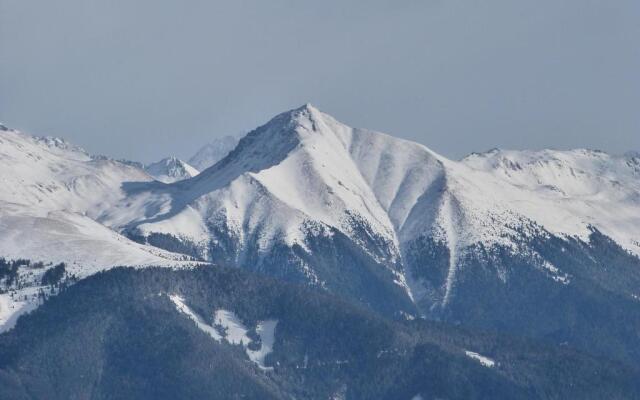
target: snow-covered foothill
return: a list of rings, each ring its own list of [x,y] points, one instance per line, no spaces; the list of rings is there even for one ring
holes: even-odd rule
[[[135,164],[116,161],[103,157],[92,157],[83,150],[57,138],[41,138],[8,129],[0,132],[0,183],[5,189],[0,192],[0,256],[7,258],[24,258],[41,261],[60,262],[82,265],[87,271],[78,273],[84,276],[102,267],[118,265],[145,265],[174,263],[186,258],[149,246],[141,245],[130,240],[101,223],[100,218],[103,213],[126,197],[125,185],[136,183],[152,183],[152,178]]]
[[[102,270],[116,266],[174,266],[190,264],[188,257],[137,243],[99,222],[102,213],[127,195],[123,188],[126,184],[151,182],[152,178],[135,164],[112,160],[105,157],[95,157],[59,138],[37,137],[5,128],[0,131],[0,184],[3,188],[0,192],[0,256],[9,259],[26,259],[51,263],[65,262],[67,275],[80,279]],[[37,295],[39,282],[26,282],[18,288],[12,288],[10,294],[3,294],[0,328],[5,330],[11,327],[19,315],[36,307],[40,301]]]

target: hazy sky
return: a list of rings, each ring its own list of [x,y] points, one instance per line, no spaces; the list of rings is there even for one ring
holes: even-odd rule
[[[451,158],[491,148],[591,147],[617,153],[640,148],[640,0],[448,0],[342,1],[82,0],[0,0],[0,122],[35,134],[62,136],[94,153],[147,161],[171,154],[185,158],[214,137],[247,131],[278,113],[309,102],[350,125],[369,128],[416,140]]]

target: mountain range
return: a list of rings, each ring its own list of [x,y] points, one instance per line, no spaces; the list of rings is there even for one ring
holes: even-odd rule
[[[247,271],[232,279],[251,280],[251,287],[270,286],[274,291],[303,290],[284,302],[300,302],[304,296],[327,296],[331,318],[343,319],[340,302],[365,316],[353,329],[375,338],[380,333],[369,325],[388,324],[398,346],[397,370],[374,369],[372,360],[358,358],[358,372],[338,369],[330,385],[287,369],[307,356],[299,349],[282,359],[298,328],[278,324],[270,335],[271,363],[259,362],[257,372],[237,371],[220,383],[231,394],[248,378],[247,397],[346,398],[419,398],[524,397],[559,398],[567,396],[625,398],[640,396],[634,385],[640,366],[640,155],[632,152],[619,156],[592,150],[492,150],[451,161],[420,144],[365,129],[351,128],[308,104],[279,115],[238,140],[232,136],[206,146],[187,163],[172,156],[150,166],[93,156],[61,139],[35,137],[2,127],[0,140],[0,255],[19,262],[5,262],[8,273],[0,276],[0,330],[0,354],[13,351],[8,343],[46,343],[47,315],[67,315],[54,329],[87,329],[88,336],[105,334],[93,325],[82,328],[82,312],[61,306],[72,299],[79,301],[90,286],[110,297],[106,288],[120,278],[124,299],[110,299],[123,309],[131,307],[156,324],[152,310],[168,314],[171,304],[178,306],[168,324],[189,319],[215,340],[235,348],[244,345],[227,337],[231,332],[250,332],[243,343],[268,341],[260,335],[260,323],[291,318],[287,307],[258,313],[253,292],[230,294],[237,316],[216,328],[217,311],[205,317],[219,300],[199,300],[207,290],[222,291],[218,277],[207,284],[199,281],[202,270]],[[392,382],[369,393],[370,387],[357,383],[379,374],[409,374],[418,347],[458,372],[440,377],[450,383],[459,373],[469,378],[459,391],[421,384],[404,385],[414,392],[396,392],[400,386]],[[23,350],[0,369],[16,397],[23,391],[17,369],[23,360],[57,356]],[[576,366],[569,379],[576,383],[575,392],[561,392],[560,382],[547,380],[539,371],[559,363]],[[586,377],[605,374],[595,365],[617,364],[617,391],[605,385],[596,393]],[[110,316],[123,336],[130,316],[114,314],[96,303],[87,314]],[[221,363],[235,363],[258,356],[260,348],[247,348]],[[465,344],[476,340],[493,354],[509,353],[500,363]],[[53,287],[42,278],[64,262],[64,275]],[[156,287],[172,273],[190,282],[187,286]],[[515,361],[535,347],[535,354],[525,367]],[[160,298],[150,302],[137,293],[157,290]],[[200,368],[195,391],[205,387],[206,375]],[[478,361],[481,375],[476,376],[466,365]],[[109,361],[99,356],[89,359],[91,367]],[[456,340],[433,339],[434,329]],[[301,348],[319,346],[312,334]],[[434,376],[414,376],[416,382],[433,381]],[[309,308],[309,320],[325,318]],[[126,351],[125,343],[113,344],[113,351]],[[36,382],[46,394],[50,387],[41,380]],[[152,381],[140,376],[140,385],[135,391]],[[16,318],[42,304],[31,316]],[[58,341],[74,348],[68,337],[62,337]],[[103,272],[117,266],[138,268]],[[295,379],[316,383],[299,386]],[[338,351],[330,363],[346,355]],[[279,372],[263,372],[267,365]],[[123,389],[123,398],[135,393]]]

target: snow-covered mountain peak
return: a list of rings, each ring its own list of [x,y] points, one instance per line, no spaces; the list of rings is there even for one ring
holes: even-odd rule
[[[149,232],[159,227],[159,220],[200,216],[201,221],[192,221],[181,235],[187,236],[197,232],[197,240],[202,240],[202,228],[210,215],[226,215],[228,226],[243,227],[237,229],[267,229],[269,233],[262,232],[263,237],[286,236],[288,243],[295,242],[307,220],[340,230],[353,238],[354,218],[365,222],[374,235],[395,244],[397,252],[400,241],[411,240],[421,235],[441,231],[443,226],[461,226],[456,235],[464,245],[498,235],[484,232],[495,224],[486,222],[487,216],[496,206],[495,196],[483,188],[482,182],[488,180],[491,186],[498,187],[497,180],[488,173],[476,171],[465,165],[446,159],[422,145],[373,131],[351,128],[308,104],[280,114],[241,139],[237,147],[222,160],[193,179],[178,183],[175,189],[167,188],[168,193],[161,194],[158,188],[139,194],[153,199],[153,210],[171,210],[152,214],[155,228],[143,220],[136,223]],[[272,218],[264,219],[270,213],[288,215],[280,220]],[[237,236],[246,236],[248,232],[237,232]],[[169,224],[176,227],[175,221]]]
[[[56,148],[64,150],[71,150],[87,154],[85,150],[77,146],[71,144],[62,138],[49,136],[44,137],[34,137],[35,140],[38,141],[51,148]]]
[[[305,132],[317,132],[321,130],[315,124],[320,123],[324,118],[329,116],[321,112],[310,104],[306,104],[297,108],[278,114],[261,127],[251,132],[250,134],[270,135],[279,132],[285,132],[289,134],[295,134],[299,135]]]
[[[343,229],[351,211],[372,225],[378,225],[379,231],[385,231],[388,237],[392,237],[389,220],[377,202],[370,188],[363,178],[349,152],[351,129],[308,104],[276,116],[241,139],[237,146],[229,155],[212,167],[204,171],[196,178],[182,184],[182,191],[190,194],[191,199],[180,203],[193,204],[197,197],[221,190],[233,199],[233,205],[255,191],[254,184],[260,187],[260,193],[267,193],[279,206],[291,209],[291,215],[300,215],[302,220],[307,219]],[[274,230],[296,235],[290,228],[279,226]],[[235,214],[224,204],[226,215]],[[276,223],[288,225],[291,218]],[[249,218],[241,214],[240,219]]]
[[[300,118],[300,117],[307,118],[311,118],[325,116],[329,115],[324,113],[310,103],[306,103],[291,110],[282,113],[274,118],[274,119],[280,116],[288,116],[293,119]]]
[[[225,157],[213,166],[200,174],[197,182],[212,181],[218,182],[223,181],[228,182],[236,177],[245,173],[255,173],[277,165],[292,154],[296,149],[307,154],[318,153],[318,142],[330,140],[329,146],[334,149],[324,149],[330,152],[340,148],[343,152],[347,145],[346,136],[351,128],[339,123],[329,116],[310,105],[305,105],[298,108],[284,112],[274,117],[265,124],[255,129],[239,140],[238,145]]]
[[[234,136],[230,135],[217,138],[207,144],[201,148],[188,160],[188,164],[194,167],[199,171],[203,171],[212,166],[226,156],[236,147],[241,136],[237,135]]]
[[[0,137],[6,145],[26,151],[26,149],[31,148],[38,149],[32,155],[43,152],[64,157],[70,157],[79,160],[88,160],[91,158],[85,150],[78,146],[71,144],[62,138],[49,136],[34,136],[17,130],[4,127],[0,132]],[[5,154],[9,156],[9,152],[5,150]]]
[[[264,125],[243,136],[224,136],[213,141],[204,146],[187,162],[199,171],[204,171],[208,168],[213,166],[228,156],[233,152],[231,159],[248,158],[245,149],[250,148],[251,155],[258,157],[262,161],[245,164],[253,170],[264,164],[269,164],[271,160],[265,153],[272,153],[271,158],[275,160],[284,156],[290,148],[294,143],[298,143],[299,139],[296,135],[306,129],[313,129],[313,121],[328,117],[310,104],[306,104],[300,107],[284,112],[274,117]],[[286,142],[284,146],[273,146],[271,142],[278,142],[280,141]]]
[[[191,178],[198,175],[199,171],[187,163],[176,157],[171,156],[163,159],[155,163],[153,163],[145,167],[145,171],[155,179],[164,183],[171,183]]]

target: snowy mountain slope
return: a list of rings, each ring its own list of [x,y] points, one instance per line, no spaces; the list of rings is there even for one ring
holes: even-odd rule
[[[0,257],[11,259],[24,258],[49,264],[63,262],[67,264],[67,273],[81,279],[103,269],[121,265],[143,266],[148,265],[178,265],[190,258],[150,246],[137,243],[95,221],[94,218],[124,195],[121,188],[124,182],[133,181],[144,182],[153,181],[151,177],[137,167],[101,157],[91,157],[83,150],[56,138],[38,138],[5,128],[0,133],[0,183],[4,189],[0,191]],[[37,275],[30,275],[21,280],[19,287],[10,287],[11,293],[0,294],[2,302],[0,306],[0,330],[9,328],[8,322],[14,322],[18,314],[32,308],[40,301],[38,294],[40,283]]]
[[[360,261],[350,263],[351,273],[377,276],[353,278],[360,282],[361,290],[372,291],[365,282],[370,278],[390,286],[383,290],[398,292],[395,296],[407,296],[406,280],[399,266],[399,250],[392,223],[358,170],[346,146],[349,130],[310,106],[279,115],[267,124],[248,134],[227,157],[194,178],[166,186],[140,184],[131,187],[125,200],[100,218],[101,222],[153,244],[166,243],[168,235],[182,242],[180,246],[192,249],[197,256],[212,261],[241,265],[325,287],[336,285],[351,285],[339,274],[343,264],[330,256],[334,253],[346,252]],[[333,252],[312,251],[313,246],[334,246]],[[291,262],[281,268],[281,257],[289,258]],[[352,249],[338,251],[335,246],[347,246]],[[316,256],[326,258],[321,261],[308,259]],[[282,254],[273,251],[281,246]]]
[[[566,155],[577,165],[566,167],[551,162],[545,169],[557,168],[556,174],[571,174],[580,165],[588,182],[550,180],[533,186],[531,176],[508,180],[476,155],[459,162],[449,160],[418,144],[368,130],[350,128],[309,105],[279,115],[248,134],[228,156],[194,178],[166,186],[142,183],[128,188],[126,199],[100,216],[100,221],[143,241],[170,248],[180,246],[189,253],[205,259],[268,270],[277,275],[291,268],[311,282],[326,287],[326,274],[320,272],[318,253],[313,247],[334,241],[337,232],[363,251],[371,264],[369,271],[385,270],[406,295],[416,301],[423,297],[445,307],[456,289],[461,267],[470,258],[489,257],[487,264],[501,281],[507,280],[509,268],[497,268],[498,263],[488,262],[496,251],[527,255],[533,268],[554,282],[569,282],[568,277],[528,243],[535,238],[577,238],[587,244],[594,227],[637,255],[640,232],[637,181],[632,158],[612,164],[601,161],[586,162],[578,152]],[[428,284],[415,269],[424,268],[424,240],[445,264],[441,279]],[[565,187],[562,200],[550,186]],[[616,181],[616,175],[630,183]],[[544,170],[527,172],[542,175]]]
[[[54,210],[62,209],[94,215],[102,208],[122,197],[124,193],[120,188],[123,182],[132,181],[152,181],[151,177],[139,168],[102,157],[92,157],[83,150],[57,138],[38,138],[16,131],[8,130],[0,132],[0,181],[6,189],[0,192],[0,201],[29,205],[43,209]]]
[[[332,157],[332,148],[306,131],[310,128],[298,123],[297,116],[283,115],[244,138],[231,155],[195,178],[166,188],[160,187],[131,193],[126,202],[136,202],[140,198],[148,199],[142,204],[152,204],[157,213],[137,216],[146,227],[164,220],[183,216],[184,210],[194,209],[201,218],[205,219],[222,211],[227,217],[229,226],[244,227],[241,229],[259,229],[270,238],[276,235],[286,235],[290,243],[296,242],[296,229],[306,218],[332,226],[342,226],[341,216],[345,209],[355,207],[364,210],[378,207],[375,203],[346,188],[353,187],[361,192],[369,189],[357,174],[341,186],[335,178],[339,168],[348,171],[354,169],[346,153]],[[367,220],[380,225],[379,217],[385,219],[384,213],[377,208],[377,216],[367,214]],[[325,146],[319,149],[322,154],[307,151],[309,147]],[[272,211],[283,218],[267,218]],[[122,214],[118,211],[110,213],[117,218]],[[253,233],[237,231],[238,235]],[[260,218],[255,218],[252,213],[260,214]],[[283,213],[278,214],[278,209],[282,209]],[[326,206],[334,201],[331,207]]]
[[[640,165],[640,158],[630,155],[618,157],[588,150],[531,152],[497,151],[469,156],[460,162],[451,161],[418,144],[367,131],[355,130],[352,152],[362,172],[389,214],[403,241],[409,240],[425,228],[430,213],[426,210],[437,206],[438,199],[452,198],[461,208],[457,215],[465,218],[463,235],[467,237],[467,243],[499,241],[509,234],[508,226],[533,222],[553,233],[587,239],[593,226],[610,236],[630,251],[640,255]],[[414,215],[409,219],[409,214],[413,209]],[[440,218],[444,221],[445,212]]]
[[[183,216],[193,208],[204,222],[214,215],[224,215],[228,226],[237,228],[237,237],[253,236],[253,229],[259,229],[264,239],[280,236],[288,243],[304,244],[300,232],[305,221],[312,221],[324,226],[337,228],[349,235],[353,225],[353,218],[366,222],[373,232],[393,245],[395,241],[393,225],[368,184],[360,173],[347,148],[349,129],[310,106],[282,114],[243,138],[236,149],[227,157],[195,178],[166,188],[149,186],[147,190],[143,189],[131,192],[126,201],[143,204],[153,204],[151,208],[160,212],[146,213],[147,217],[133,221],[136,225],[149,229],[165,220]],[[117,221],[116,226],[123,227],[122,220],[117,220],[122,213],[117,209],[109,216]],[[283,218],[269,218],[272,212]],[[190,232],[176,232],[187,238]],[[147,201],[137,201],[143,197]]]
[[[197,175],[200,172],[187,163],[175,157],[167,157],[155,163],[153,163],[145,167],[145,171],[155,179],[164,183],[171,183],[193,177]]]
[[[222,159],[232,151],[236,147],[241,136],[234,136],[229,135],[218,138],[204,146],[189,159],[188,163],[200,171],[210,167]]]
[[[368,222],[373,232],[396,246],[426,233],[452,239],[454,234],[464,247],[480,242],[505,244],[513,233],[509,226],[527,226],[531,220],[554,233],[586,238],[594,221],[583,218],[584,212],[556,205],[555,200],[532,195],[529,188],[514,184],[506,185],[501,177],[466,160],[460,163],[446,159],[421,145],[371,131],[349,128],[311,106],[306,106],[277,117],[241,141],[240,146],[218,165],[204,172],[201,176],[178,187],[142,194],[153,199],[153,209],[164,209],[171,203],[171,212],[153,214],[153,222],[138,219],[148,231],[152,225],[179,215],[182,220],[188,204],[207,220],[210,215],[224,213],[230,226],[257,227],[267,229],[264,218],[252,218],[236,202],[244,200],[262,200],[258,192],[248,186],[257,184],[292,214],[301,213],[305,219],[336,228],[348,234],[352,224],[346,215],[352,214]],[[271,218],[265,240],[282,233],[289,243],[300,242],[297,231],[302,222],[293,218]],[[607,234],[614,235],[614,230],[606,227],[618,224],[620,218],[598,225]],[[627,232],[632,239],[620,242],[626,247],[638,237],[639,230]],[[636,192],[631,185],[631,206]],[[176,232],[188,238],[190,232]],[[203,239],[202,230],[197,230],[199,239]],[[462,229],[458,232],[454,229],[456,224]],[[261,221],[252,224],[246,220]]]
[[[640,254],[640,158],[636,155],[614,156],[598,151],[580,149],[568,151],[520,151],[494,150],[481,154],[472,154],[461,161],[475,169],[488,172],[515,190],[509,190],[509,206],[556,233],[579,236],[584,239],[589,236],[589,226],[595,227],[635,254]]]
[[[55,263],[64,262],[71,266],[71,272],[81,278],[107,267],[122,265],[142,266],[147,265],[162,265],[186,258],[160,249],[135,243],[116,232],[83,215],[66,211],[45,211],[22,205],[6,203],[1,203],[0,212],[0,254],[7,259],[27,258]]]
[[[411,318],[418,315],[480,329],[496,330],[564,343],[634,365],[640,357],[640,315],[636,310],[640,295],[640,203],[637,154],[618,157],[584,150],[528,152],[494,151],[454,161],[441,156],[422,145],[369,130],[350,128],[309,105],[281,114],[246,135],[228,155],[194,177],[169,184],[156,181],[134,164],[87,156],[85,152],[56,139],[40,139],[10,131],[0,132],[0,178],[8,189],[0,193],[0,224],[6,225],[4,251],[11,256],[45,254],[52,260],[94,260],[87,272],[106,267],[117,260],[138,265],[177,263],[175,253],[223,265],[245,268],[288,281],[315,286],[389,316]],[[67,245],[53,245],[62,239]]]
[[[160,262],[167,253],[147,246],[142,246],[127,239],[94,221],[105,210],[125,196],[122,186],[126,182],[152,182],[152,178],[142,170],[134,166],[101,157],[92,157],[83,150],[56,138],[40,138],[10,130],[0,131],[0,181],[5,189],[0,192],[0,218],[4,227],[0,247],[2,256],[34,258],[35,255],[42,255],[46,261],[81,261],[86,265],[117,265],[127,261],[135,264]],[[76,241],[75,245],[66,245],[74,236]],[[101,245],[90,245],[94,239]]]
[[[466,247],[478,242],[493,243],[502,243],[508,233],[507,222],[518,222],[525,217],[512,214],[501,197],[499,189],[501,183],[488,174],[473,170],[441,156],[419,144],[375,132],[354,129],[349,144],[350,152],[361,173],[374,192],[377,200],[391,219],[400,243],[405,243],[426,234],[452,239],[454,234]],[[501,227],[493,224],[501,219]]]

